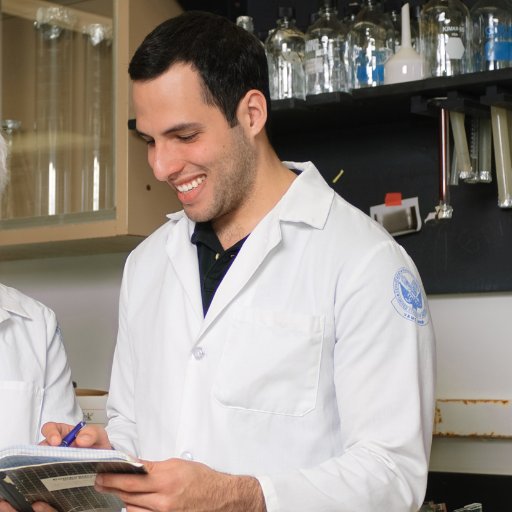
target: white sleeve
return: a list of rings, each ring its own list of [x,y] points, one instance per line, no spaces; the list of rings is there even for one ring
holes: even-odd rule
[[[43,424],[49,421],[53,421],[74,424],[82,419],[82,412],[76,399],[71,380],[71,373],[62,339],[60,330],[54,312],[44,307],[42,316],[47,339],[45,376],[44,383],[44,394],[39,431]]]
[[[333,357],[337,406],[340,417],[341,454],[314,467],[304,468],[283,474],[258,476],[265,496],[268,512],[376,512],[415,512],[420,508],[425,492],[434,415],[435,343],[425,295],[415,266],[402,248],[390,240],[380,244],[352,268],[349,275],[345,272],[338,281],[335,309],[336,341]]]
[[[134,414],[134,395],[132,353],[128,325],[129,291],[128,276],[131,259],[129,255],[126,263],[121,287],[119,309],[119,323],[117,341],[113,361],[107,408],[108,424],[106,429],[111,443],[116,449],[135,455],[139,454],[136,425]]]

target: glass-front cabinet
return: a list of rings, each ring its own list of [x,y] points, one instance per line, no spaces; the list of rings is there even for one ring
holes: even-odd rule
[[[47,254],[65,254],[98,251],[128,250],[165,220],[165,214],[179,208],[170,187],[155,181],[147,163],[145,144],[128,130],[128,121],[133,115],[130,105],[130,88],[127,70],[130,57],[145,35],[158,23],[181,12],[179,5],[173,0],[1,0],[1,129],[9,149],[7,162],[10,178],[6,191],[0,199],[0,259],[31,257]]]

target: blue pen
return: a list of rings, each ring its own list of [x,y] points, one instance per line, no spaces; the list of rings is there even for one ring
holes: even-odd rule
[[[63,447],[69,447],[73,442],[76,438],[80,430],[86,425],[86,421],[81,421],[63,438],[61,443],[60,446]]]

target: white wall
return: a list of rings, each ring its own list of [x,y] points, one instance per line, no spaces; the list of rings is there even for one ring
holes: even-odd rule
[[[12,286],[42,302],[55,311],[61,326],[74,381],[82,388],[108,389],[110,369],[117,330],[118,313],[117,309],[122,270],[127,254],[108,254],[75,257],[38,259],[7,262],[0,262],[0,281],[8,286]]]
[[[430,307],[437,336],[437,398],[512,399],[512,293],[498,294],[429,297]],[[432,470],[498,474],[512,474],[512,441],[496,439],[488,440],[466,438],[456,439],[440,439],[436,438],[433,445],[430,466]]]
[[[119,289],[126,254],[102,255],[0,262],[0,281],[17,288],[54,309],[60,321],[73,374],[80,387],[108,389],[109,374],[117,328],[117,309]],[[438,342],[438,373],[437,398],[481,398],[512,399],[512,294],[484,294],[486,295],[444,296],[430,297],[430,306]],[[431,469],[439,471],[460,471],[505,474],[512,474],[512,440],[435,439],[432,452]]]

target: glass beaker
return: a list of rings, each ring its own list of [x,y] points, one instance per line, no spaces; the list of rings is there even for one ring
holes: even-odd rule
[[[472,23],[473,41],[472,47],[473,55],[473,65],[474,71],[480,71],[502,69],[512,66],[512,2],[508,0],[478,0],[473,6],[470,11]]]
[[[470,18],[468,8],[459,0],[430,0],[422,9],[420,17],[420,52],[424,57],[426,65],[426,76],[432,76],[436,77],[457,75],[467,72],[470,60]]]

